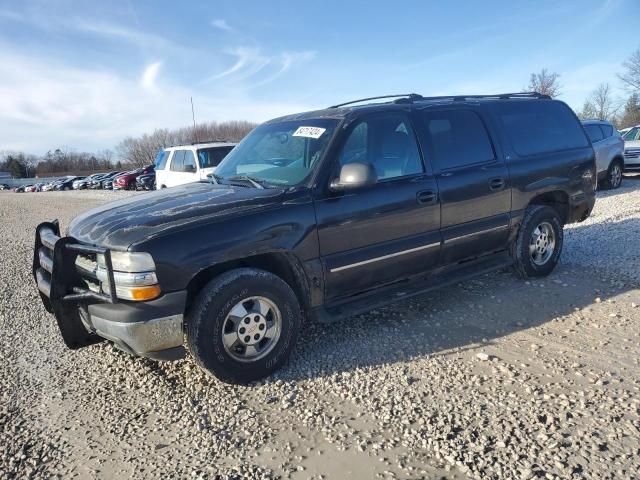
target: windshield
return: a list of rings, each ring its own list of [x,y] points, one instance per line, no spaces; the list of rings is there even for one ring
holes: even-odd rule
[[[634,127],[623,135],[623,139],[629,141],[636,140],[640,139],[638,134],[640,133],[640,127]]]
[[[337,124],[336,120],[317,119],[266,124],[258,127],[227,155],[216,170],[217,177],[222,181],[239,176],[249,176],[258,181],[263,181],[268,184],[287,186],[297,185],[306,180],[317,164],[327,146]]]
[[[223,147],[217,147],[198,149],[198,160],[201,168],[205,168],[216,167],[225,157],[233,148],[233,146],[227,146]]]

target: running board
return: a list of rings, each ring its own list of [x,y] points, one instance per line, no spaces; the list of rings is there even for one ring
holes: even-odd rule
[[[360,294],[354,296],[336,303],[314,309],[312,313],[317,321],[324,323],[328,323],[369,311],[375,308],[416,296],[442,287],[454,284],[497,270],[511,266],[513,261],[506,251],[494,254],[451,266],[438,269],[431,273],[389,285]]]

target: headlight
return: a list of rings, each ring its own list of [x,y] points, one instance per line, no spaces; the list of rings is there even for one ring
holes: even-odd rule
[[[161,291],[157,279],[155,271],[155,264],[150,254],[143,252],[121,252],[111,251],[111,261],[113,270],[116,296],[121,299],[139,301],[151,300],[159,296]],[[102,289],[106,294],[110,293],[104,256],[98,254],[96,275],[101,284]]]

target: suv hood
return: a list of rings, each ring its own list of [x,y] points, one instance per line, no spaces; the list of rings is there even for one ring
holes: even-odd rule
[[[194,183],[138,195],[127,199],[106,204],[83,213],[73,220],[68,229],[68,234],[81,242],[124,251],[133,244],[161,235],[169,230],[195,223],[208,221],[226,214],[238,214],[278,203],[284,191],[276,188],[260,189],[226,185],[214,185],[207,183]]]
[[[631,141],[625,141],[624,145],[625,149],[633,148],[634,149],[640,148],[640,140],[635,140]]]

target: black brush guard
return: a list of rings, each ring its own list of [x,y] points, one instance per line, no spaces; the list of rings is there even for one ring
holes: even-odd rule
[[[81,244],[71,237],[60,237],[59,222],[55,221],[41,223],[36,229],[33,265],[33,275],[42,300],[47,311],[54,314],[65,343],[70,349],[76,349],[103,341],[102,338],[87,330],[80,316],[83,308],[90,303],[117,303],[113,270],[110,251],[104,248]],[[99,293],[88,289],[76,267],[76,258],[80,253],[100,255],[104,256],[109,294]]]

